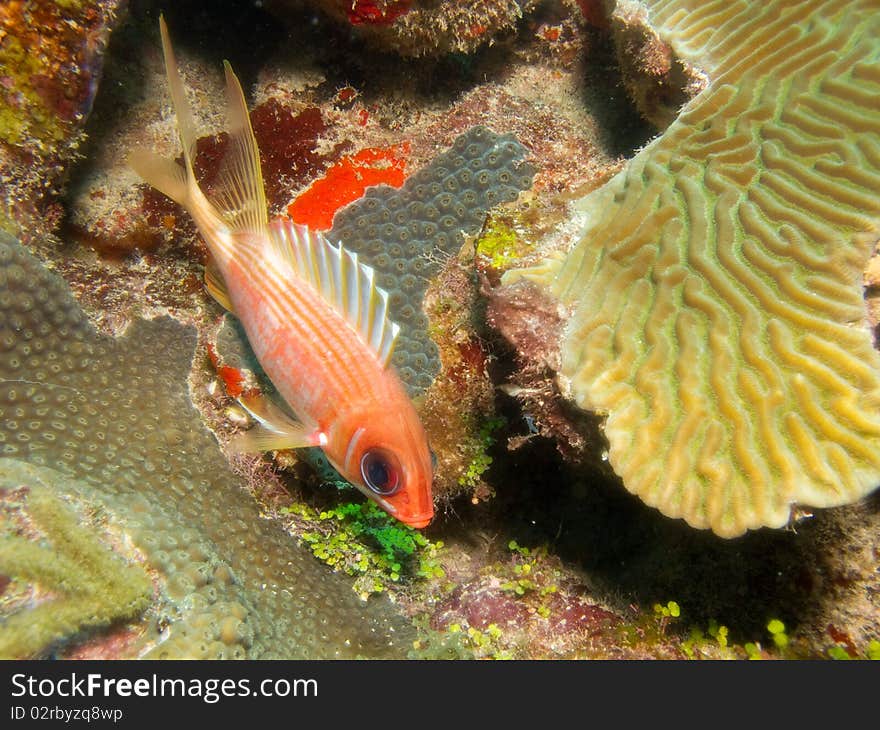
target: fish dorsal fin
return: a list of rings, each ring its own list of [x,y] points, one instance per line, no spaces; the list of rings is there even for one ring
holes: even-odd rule
[[[376,284],[374,270],[367,265],[359,262],[357,254],[347,251],[341,244],[333,245],[320,233],[286,219],[278,219],[270,224],[270,239],[278,256],[293,268],[297,275],[309,282],[332,306],[342,313],[373,350],[383,365],[387,365],[401,328],[388,317],[388,293]]]
[[[226,85],[228,148],[222,160],[217,184],[209,199],[232,230],[257,232],[265,230],[268,220],[267,207],[260,164],[259,149],[252,129],[242,88],[229,63],[224,61]]]

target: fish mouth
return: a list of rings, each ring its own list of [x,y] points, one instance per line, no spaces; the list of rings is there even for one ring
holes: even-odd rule
[[[404,519],[397,517],[411,528],[418,529],[426,527],[433,520],[433,512],[429,513],[425,513],[422,515],[418,515]]]

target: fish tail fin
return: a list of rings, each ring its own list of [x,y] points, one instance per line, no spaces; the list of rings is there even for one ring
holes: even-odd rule
[[[128,162],[135,172],[149,184],[189,210],[193,204],[193,188],[198,188],[193,169],[193,158],[195,154],[196,142],[195,126],[191,109],[187,101],[180,74],[173,51],[164,17],[160,16],[160,31],[167,79],[177,122],[178,133],[183,147],[184,157],[184,167],[180,166],[176,161],[167,159],[143,149],[136,149],[128,156]]]
[[[212,201],[219,210],[227,223],[233,231],[257,233],[265,231],[268,224],[267,204],[265,196],[258,144],[254,135],[244,95],[240,84],[228,61],[224,61],[226,85],[226,106],[227,128],[230,139],[228,150],[223,158],[218,176],[218,183],[212,196]]]
[[[173,160],[168,159],[144,149],[139,148],[131,152],[127,160],[128,164],[144,181],[184,207],[188,207],[189,196],[187,175],[185,170]]]
[[[227,118],[230,140],[228,150],[222,162],[213,191],[208,197],[199,187],[193,168],[197,140],[193,115],[188,103],[164,18],[160,17],[160,30],[167,77],[184,156],[184,166],[142,150],[133,151],[129,159],[130,164],[144,180],[185,207],[193,217],[214,257],[221,260],[229,258],[233,249],[242,240],[232,234],[244,232],[261,233],[269,223],[257,143],[253,133],[242,88],[228,62],[224,62],[226,81]]]
[[[187,100],[182,80],[173,50],[164,17],[160,15],[160,30],[166,74],[173,106],[177,122],[178,132],[183,149],[185,167],[188,179],[194,179],[193,166],[193,159],[196,147],[196,130],[192,111]]]

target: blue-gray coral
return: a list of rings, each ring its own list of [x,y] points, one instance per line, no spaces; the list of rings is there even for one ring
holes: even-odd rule
[[[451,148],[409,178],[399,190],[385,185],[370,187],[364,196],[337,213],[328,239],[342,241],[346,247],[375,269],[377,283],[388,292],[391,317],[402,328],[391,360],[412,396],[430,387],[440,368],[438,350],[428,333],[428,318],[422,308],[422,302],[432,277],[438,273],[445,258],[459,251],[466,236],[478,233],[489,210],[497,205],[515,200],[520,192],[531,187],[534,168],[524,160],[528,151],[511,135],[498,135],[483,126],[476,126],[457,138]]]
[[[278,658],[387,657],[402,655],[409,640],[409,627],[382,602],[360,602],[347,579],[330,573],[274,523],[262,517],[256,503],[230,471],[213,435],[204,427],[190,400],[187,384],[196,332],[169,318],[134,322],[119,340],[99,334],[92,328],[61,278],[45,269],[10,237],[0,234],[0,465],[7,471],[20,460],[39,468],[38,476],[55,494],[105,512],[144,557],[144,565],[157,576],[159,595],[143,618],[150,626],[136,652],[149,657],[227,657]],[[35,479],[20,478],[22,487],[36,487]]]

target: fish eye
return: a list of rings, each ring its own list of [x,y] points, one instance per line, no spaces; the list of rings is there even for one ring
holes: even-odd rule
[[[378,448],[374,448],[366,451],[361,459],[360,465],[362,477],[366,486],[376,493],[383,496],[389,496],[395,493],[400,489],[402,481],[401,476],[401,468],[395,456],[386,450]]]

